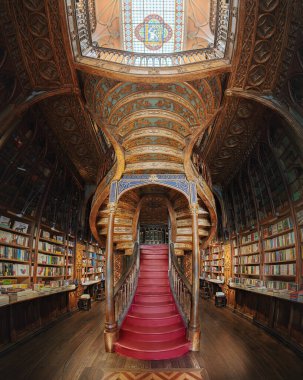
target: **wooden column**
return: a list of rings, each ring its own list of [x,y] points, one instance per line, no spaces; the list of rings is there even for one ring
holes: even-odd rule
[[[192,216],[192,236],[193,240],[192,263],[192,300],[190,321],[189,328],[189,339],[191,342],[191,351],[199,351],[200,347],[200,333],[199,310],[199,291],[200,259],[199,245],[198,222],[198,204],[192,204],[190,208]]]
[[[106,243],[106,265],[105,288],[105,300],[106,304],[105,309],[106,313],[105,318],[105,331],[104,329],[105,348],[106,352],[114,352],[114,344],[117,339],[117,332],[118,334],[117,324],[115,318],[114,288],[114,272],[113,267],[114,263],[113,256],[113,242],[114,224],[114,220],[116,205],[115,203],[109,203],[108,208],[109,212],[108,219],[108,225]]]

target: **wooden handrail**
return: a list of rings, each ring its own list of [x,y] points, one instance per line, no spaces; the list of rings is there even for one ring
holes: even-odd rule
[[[184,283],[185,285],[191,293],[191,285],[190,283],[184,274],[181,270],[174,251],[174,244],[172,243],[170,243],[170,247],[171,257],[172,262],[175,266],[177,272],[179,276]]]
[[[131,256],[131,260],[125,273],[119,280],[116,285],[114,291],[114,297],[120,289],[123,284],[126,280],[130,273],[134,264],[136,263],[138,251],[138,242],[135,242],[133,250],[133,254]]]
[[[174,252],[174,245],[172,242],[170,245],[170,264],[169,277],[171,289],[179,311],[182,316],[185,323],[189,325],[191,315],[192,295],[192,289],[191,285],[185,276],[182,272],[177,261],[176,256]]]
[[[128,268],[125,273],[118,282],[115,287],[114,291],[115,313],[115,318],[118,326],[120,326],[128,311],[133,299],[137,287],[139,270],[139,247],[138,242],[135,242],[134,248],[131,261]]]

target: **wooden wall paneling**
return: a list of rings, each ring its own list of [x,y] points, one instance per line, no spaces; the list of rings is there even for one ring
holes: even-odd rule
[[[287,337],[289,333],[289,325],[292,312],[292,303],[288,301],[285,301],[280,299],[276,299],[275,306],[276,309],[274,313],[273,326],[272,326],[281,336],[285,336]]]
[[[7,306],[4,306],[0,307],[0,318],[1,322],[0,327],[0,351],[1,349],[1,348],[6,346],[10,341],[11,326],[10,321],[10,307],[6,305]]]
[[[263,295],[258,295],[257,299],[256,310],[255,321],[259,324],[264,326],[268,326],[270,311],[270,303],[271,297],[270,297]]]
[[[291,339],[300,346],[302,350],[303,348],[303,333],[302,335],[303,327],[303,305],[298,303],[293,303],[292,306],[292,321],[289,334]]]

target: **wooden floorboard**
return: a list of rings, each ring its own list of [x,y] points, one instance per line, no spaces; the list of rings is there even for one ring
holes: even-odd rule
[[[211,300],[203,300],[201,314],[201,352],[192,352],[178,359],[155,361],[143,361],[127,358],[114,354],[105,353],[103,338],[104,314],[104,303],[94,303],[90,311],[75,312],[70,318],[62,320],[52,327],[0,357],[0,378],[7,380],[100,380],[106,371],[149,371],[174,370],[185,371],[201,369],[210,380],[303,380],[303,360],[277,340],[246,320],[224,308],[216,308]]]

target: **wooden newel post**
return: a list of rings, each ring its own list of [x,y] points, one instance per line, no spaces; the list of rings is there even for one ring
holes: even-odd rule
[[[118,337],[118,331],[117,324],[115,318],[114,286],[114,274],[113,267],[114,263],[113,256],[113,244],[114,222],[116,204],[113,203],[109,203],[108,208],[109,211],[108,222],[107,238],[106,243],[106,266],[105,289],[105,296],[106,308],[104,337],[105,341],[105,348],[106,352],[114,352],[114,344]]]
[[[189,329],[189,335],[188,337],[191,343],[191,351],[199,351],[200,347],[200,326],[199,303],[199,286],[200,278],[199,280],[200,270],[200,258],[199,245],[198,222],[198,204],[192,204],[191,207],[192,220],[193,240],[192,265],[192,299],[190,320]]]

